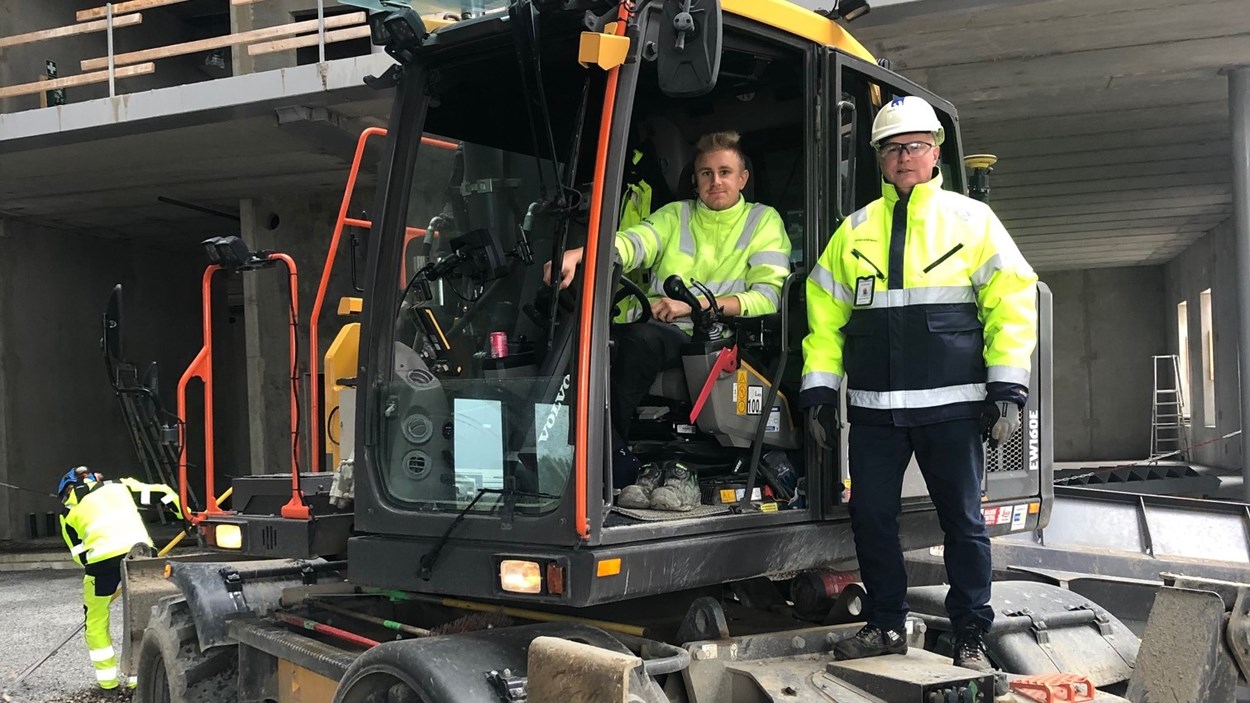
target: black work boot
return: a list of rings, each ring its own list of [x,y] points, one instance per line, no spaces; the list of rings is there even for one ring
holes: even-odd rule
[[[953,663],[956,666],[984,673],[992,672],[993,667],[989,660],[983,638],[984,634],[980,627],[970,626],[959,631],[956,635],[954,650]]]
[[[905,654],[908,648],[905,632],[902,628],[896,629],[885,629],[869,624],[863,627],[852,637],[838,642],[834,648],[835,659],[846,660],[878,656],[886,654]]]

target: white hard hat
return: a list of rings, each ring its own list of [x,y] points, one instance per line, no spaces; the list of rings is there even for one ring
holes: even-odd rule
[[[889,137],[900,134],[923,132],[933,133],[937,146],[944,142],[944,130],[932,106],[922,98],[915,96],[903,96],[894,98],[878,112],[872,125],[871,144],[875,147]]]

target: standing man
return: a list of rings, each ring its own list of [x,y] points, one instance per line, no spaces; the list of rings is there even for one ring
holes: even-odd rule
[[[60,480],[57,493],[65,507],[60,519],[63,536],[74,558],[84,566],[83,597],[86,622],[85,638],[98,684],[102,689],[116,689],[120,683],[116,655],[111,641],[109,619],[109,606],[121,583],[121,562],[135,545],[142,544],[152,547],[153,543],[135,502],[148,507],[155,498],[181,520],[183,515],[176,493],[169,486],[145,484],[129,478],[105,482],[102,474],[92,472],[84,465],[67,472]],[[135,681],[132,676],[129,685],[133,686]]]
[[[806,410],[810,436],[828,450],[838,429],[838,392],[846,376],[852,496],[849,507],[861,575],[867,590],[866,625],[853,637],[836,645],[835,656],[844,660],[906,651],[905,625],[907,577],[898,535],[902,480],[911,458],[915,454],[945,535],[945,564],[950,587],[945,603],[956,637],[954,664],[984,672],[990,669],[982,638],[992,625],[990,544],[980,509],[980,487],[984,469],[984,439],[994,447],[1019,429],[1021,409],[1027,399],[1032,353],[1036,343],[1036,276],[988,205],[944,189],[938,167],[944,131],[932,107],[922,98],[909,96],[894,99],[875,116],[871,136],[884,179],[883,196],[843,221],[806,282],[810,332],[803,344],[805,361],[800,402]]]
[[[611,371],[612,393],[613,475],[616,488],[636,487],[621,495],[622,506],[687,511],[700,501],[695,476],[678,463],[664,476],[656,466],[639,476],[639,463],[627,446],[630,426],[635,410],[660,371],[681,365],[681,347],[688,342],[692,327],[690,306],[663,294],[663,282],[674,273],[700,282],[712,292],[724,315],[760,316],[778,311],[782,285],[790,269],[790,243],[781,216],[770,206],[748,203],[741,194],[750,176],[737,132],[717,132],[703,135],[696,144],[693,179],[698,199],[671,202],[615,236],[615,251],[626,273],[645,268],[651,272],[650,302],[653,319],[643,324],[618,325],[612,330],[617,352]],[[582,247],[564,253],[560,286],[569,286],[583,257]],[[653,493],[662,484],[676,490]]]

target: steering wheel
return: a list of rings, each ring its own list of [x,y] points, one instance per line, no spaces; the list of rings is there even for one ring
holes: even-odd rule
[[[619,288],[614,292],[611,303],[614,309],[628,297],[632,297],[639,303],[641,310],[641,316],[631,323],[618,323],[622,324],[630,324],[646,322],[652,319],[651,303],[644,290],[633,280],[623,274],[618,277]]]

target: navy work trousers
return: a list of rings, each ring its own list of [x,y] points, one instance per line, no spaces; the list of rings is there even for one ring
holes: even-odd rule
[[[949,589],[945,605],[955,631],[974,626],[988,632],[994,616],[990,607],[991,563],[990,544],[980,505],[980,487],[984,469],[984,451],[979,420],[963,419],[913,427],[852,424],[849,439],[849,466],[852,483],[849,507],[861,577],[867,590],[865,615],[868,623],[884,628],[902,628],[908,609],[906,601],[907,576],[899,538],[899,522],[903,476],[914,453],[929,491],[944,535],[944,555]]]

